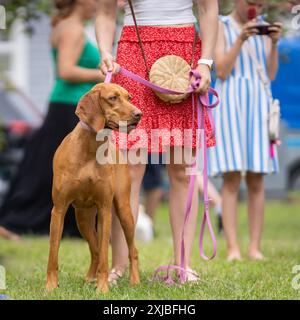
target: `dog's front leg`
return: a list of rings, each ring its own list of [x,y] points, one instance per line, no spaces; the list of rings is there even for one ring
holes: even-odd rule
[[[63,230],[64,218],[67,210],[67,206],[56,207],[54,206],[51,213],[50,236],[50,247],[48,263],[47,276],[46,289],[51,290],[58,287],[58,252]]]
[[[111,225],[111,205],[101,206],[97,205],[98,213],[98,226],[99,252],[99,261],[97,273],[97,293],[106,293],[109,291],[108,282],[108,251],[110,235]]]
[[[121,192],[116,192],[114,199],[114,204],[116,209],[116,213],[120,221],[124,233],[128,248],[129,252],[130,268],[130,284],[135,285],[140,283],[139,271],[138,262],[138,253],[136,248],[134,239],[135,231],[135,226],[133,217],[130,205],[130,201],[128,192],[120,197]],[[121,188],[118,189],[121,190]]]

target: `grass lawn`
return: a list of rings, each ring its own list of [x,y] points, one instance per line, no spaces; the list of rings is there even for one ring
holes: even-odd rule
[[[60,255],[60,288],[48,293],[44,292],[45,275],[48,253],[48,237],[26,236],[21,243],[15,243],[0,239],[0,264],[5,266],[7,274],[7,290],[0,292],[9,296],[13,299],[144,299],[148,300],[159,299],[300,299],[300,291],[292,288],[292,279],[296,276],[292,272],[293,266],[300,265],[300,204],[298,200],[291,202],[268,202],[266,208],[266,217],[263,241],[263,251],[267,259],[260,262],[253,262],[248,260],[245,255],[247,248],[248,237],[246,207],[243,202],[239,207],[239,238],[244,256],[243,262],[230,263],[226,261],[225,243],[222,237],[218,237],[218,251],[217,256],[213,261],[207,262],[200,260],[197,249],[197,241],[195,241],[195,249],[193,255],[193,266],[201,275],[201,282],[195,285],[169,286],[159,283],[149,282],[155,268],[162,264],[170,263],[172,254],[172,244],[166,204],[161,205],[157,214],[156,226],[157,236],[154,241],[148,244],[138,243],[141,275],[141,284],[133,288],[128,287],[128,274],[120,281],[119,286],[112,287],[109,294],[104,297],[95,295],[94,285],[84,283],[84,276],[89,264],[89,254],[87,245],[84,241],[77,239],[64,239],[61,244]],[[207,250],[211,249],[210,240],[206,237]]]

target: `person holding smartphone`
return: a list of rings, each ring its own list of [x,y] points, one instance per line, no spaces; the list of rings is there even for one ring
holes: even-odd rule
[[[258,68],[262,70],[266,79],[274,80],[278,67],[278,54],[277,45],[282,32],[282,23],[275,23],[261,29],[260,25],[267,25],[260,16],[263,11],[267,1],[263,0],[235,0],[234,10],[227,16],[222,16],[219,23],[219,31],[215,54],[215,58],[217,77],[216,88],[220,96],[220,106],[214,110],[217,146],[209,151],[210,161],[210,175],[223,175],[222,200],[222,213],[223,223],[228,249],[228,260],[241,260],[241,255],[237,237],[237,199],[241,178],[245,176],[248,192],[248,207],[250,238],[248,253],[249,258],[256,260],[264,258],[260,246],[263,225],[264,207],[264,187],[263,178],[265,174],[273,173],[279,171],[276,149],[274,158],[270,156],[270,144],[268,132],[268,114],[270,107],[270,100],[267,94],[266,89],[259,75]]]

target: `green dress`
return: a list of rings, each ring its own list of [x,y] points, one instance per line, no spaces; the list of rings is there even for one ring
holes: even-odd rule
[[[62,79],[58,76],[57,67],[57,57],[58,53],[56,48],[52,48],[52,54],[55,66],[56,74],[55,84],[52,90],[50,97],[50,102],[57,102],[73,104],[77,104],[81,97],[88,91],[96,84],[95,82],[81,83],[72,83],[68,81]],[[100,63],[100,59],[99,50],[89,40],[86,40],[80,57],[76,65],[83,68],[96,69]]]

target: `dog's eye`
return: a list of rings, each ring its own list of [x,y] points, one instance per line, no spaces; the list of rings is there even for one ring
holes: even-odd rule
[[[117,96],[112,96],[108,98],[109,101],[114,102],[117,100]]]
[[[132,96],[130,94],[128,97],[128,101],[131,101],[132,100]]]

